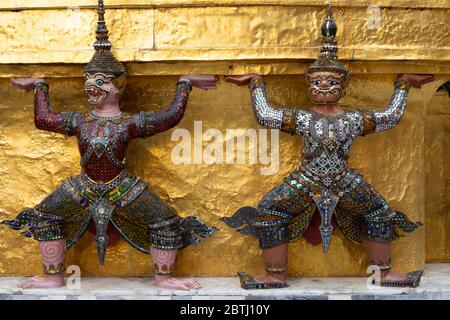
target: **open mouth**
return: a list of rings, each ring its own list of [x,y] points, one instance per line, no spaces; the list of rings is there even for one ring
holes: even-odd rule
[[[91,104],[98,104],[106,98],[107,94],[108,93],[104,91],[97,87],[93,86],[88,86],[90,87],[85,88],[85,91],[88,96],[88,102]]]

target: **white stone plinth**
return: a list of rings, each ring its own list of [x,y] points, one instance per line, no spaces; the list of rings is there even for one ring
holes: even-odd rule
[[[450,300],[450,263],[443,263],[439,264],[427,264],[420,287],[416,288],[367,288],[367,278],[359,277],[333,278],[294,278],[288,279],[289,287],[282,289],[258,290],[245,290],[240,288],[239,278],[235,277],[198,277],[197,279],[204,287],[198,290],[182,291],[174,291],[162,289],[155,287],[153,278],[81,278],[80,289],[71,289],[67,287],[52,289],[21,289],[16,287],[21,278],[4,277],[0,279],[0,300],[101,300],[109,299],[118,300],[233,300],[275,299],[279,300],[292,299],[296,300],[307,299],[352,300],[365,299],[369,300],[388,299],[443,299]]]

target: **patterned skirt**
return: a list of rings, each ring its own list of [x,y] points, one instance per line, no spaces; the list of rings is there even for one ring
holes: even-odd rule
[[[27,209],[18,214],[15,219],[1,221],[6,225],[15,230],[21,231],[22,235],[33,238],[38,241],[45,241],[65,239],[68,247],[72,246],[83,236],[92,220],[95,212],[101,210],[98,205],[102,200],[110,210],[109,222],[127,242],[137,249],[145,253],[149,253],[152,247],[165,250],[175,250],[200,242],[200,238],[205,238],[210,236],[218,229],[209,227],[197,218],[192,216],[183,219],[178,216],[174,208],[167,204],[148,188],[148,184],[139,178],[124,171],[119,180],[108,186],[95,184],[83,174],[71,177],[34,208]]]
[[[221,219],[231,227],[242,227],[245,223],[249,226],[240,229],[241,233],[256,235],[259,239],[261,248],[268,248],[297,239],[303,236],[310,226],[317,208],[316,200],[323,194],[324,187],[300,171],[295,171],[266,194],[259,203],[258,208],[245,207],[240,209],[232,217]],[[414,231],[422,223],[418,222],[411,222],[403,213],[392,210],[383,197],[370,186],[356,170],[348,169],[344,177],[337,181],[329,188],[329,192],[339,198],[332,214],[333,220],[346,238],[355,243],[361,244],[363,240],[369,240],[383,242],[392,241],[407,233]]]

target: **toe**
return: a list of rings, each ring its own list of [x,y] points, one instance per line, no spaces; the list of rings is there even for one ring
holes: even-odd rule
[[[187,282],[185,285],[190,289],[196,289],[196,287],[195,283],[190,281],[191,282]]]
[[[167,283],[172,284],[176,284],[178,281],[174,278],[167,278],[169,279],[165,280]]]
[[[34,287],[34,282],[32,281],[30,281],[26,283],[21,287],[24,289],[29,289]]]
[[[193,282],[195,286],[195,289],[200,289],[202,287],[200,283],[198,281],[194,280],[194,282]]]
[[[182,290],[183,290],[187,291],[191,289],[189,285],[185,283],[182,287],[181,291]]]
[[[22,279],[22,280],[18,282],[17,287],[21,287],[28,281],[26,279]]]

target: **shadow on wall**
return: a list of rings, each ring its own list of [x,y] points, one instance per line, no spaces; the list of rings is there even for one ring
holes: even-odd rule
[[[424,157],[426,192],[425,198],[426,246],[426,262],[450,262],[450,164],[448,160],[450,156],[450,81],[447,81],[439,87],[427,108],[427,119],[425,131],[425,144]]]
[[[447,92],[450,99],[450,81],[447,81],[447,82],[440,86],[437,91],[438,95],[441,92]]]

